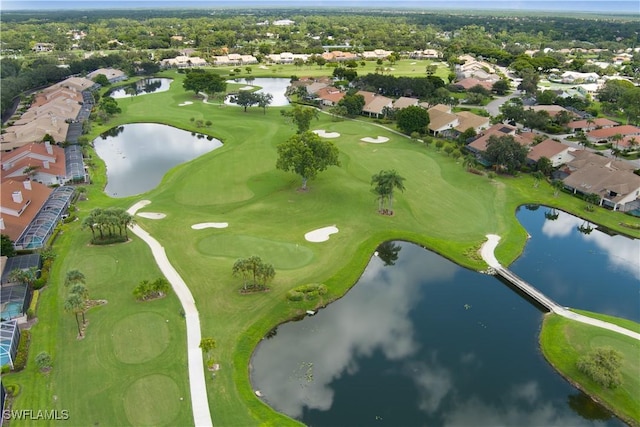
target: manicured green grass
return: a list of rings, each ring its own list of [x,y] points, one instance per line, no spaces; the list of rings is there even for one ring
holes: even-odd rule
[[[554,198],[552,188],[544,182],[537,189],[529,176],[490,179],[467,172],[455,159],[366,121],[336,121],[324,114],[311,127],[342,134],[334,142],[340,150],[341,167],[331,167],[309,183],[309,192],[298,192],[301,178],[275,169],[276,147],[296,131],[282,120],[279,107],[262,110],[203,104],[199,98],[182,90],[183,75],[169,70],[161,75],[175,79],[169,91],[120,101],[123,113],[106,126],[94,126],[93,135],[115,125],[133,122],[157,122],[212,135],[224,142],[223,147],[169,171],[158,188],[139,196],[112,200],[103,193],[105,164],[94,157],[93,184],[88,191],[89,201],[81,204],[84,213],[94,207],[127,207],[144,198],[153,202],[143,210],[168,214],[164,220],[135,219],[159,241],[195,296],[202,323],[202,336],[216,339],[215,357],[222,367],[207,383],[212,417],[216,425],[287,425],[295,422],[273,411],[256,397],[249,382],[249,360],[259,340],[275,326],[316,306],[309,302],[289,303],[285,292],[301,284],[324,283],[328,289],[324,302],[341,297],[357,280],[378,244],[393,239],[414,241],[468,268],[481,269],[486,267],[476,252],[489,232],[503,236],[496,255],[505,266],[518,257],[526,243],[526,233],[514,215],[521,204],[539,203],[555,206],[616,230],[623,215],[599,209],[592,213],[584,211],[584,202],[565,194]],[[18,402],[24,409],[50,402],[54,394],[70,402],[74,395],[94,395],[110,403],[100,412],[76,409],[82,424],[109,419],[112,425],[154,423],[153,413],[132,419],[121,400],[141,387],[137,381],[150,376],[149,384],[166,384],[162,376],[171,377],[185,397],[170,424],[189,424],[190,415],[185,364],[184,326],[178,315],[180,308],[173,297],[143,304],[133,302],[131,291],[140,280],[159,276],[147,248],[135,237],[132,243],[96,248],[86,246],[90,233],[73,226],[64,233],[58,249],[63,256],[56,264],[55,278],[59,281],[68,269],[77,268],[89,273],[92,294],[109,300],[109,304],[90,313],[90,333],[84,341],[75,342],[72,315],[61,313],[63,290],[58,289],[41,314],[42,321],[34,330],[36,347],[66,355],[60,369],[54,368],[55,383],[38,377],[32,369],[13,378],[28,389]],[[277,268],[270,292],[251,295],[239,294],[240,282],[230,274],[235,259],[258,254]],[[164,351],[165,331],[158,338],[159,344],[141,336],[154,333],[158,321],[149,321],[150,327],[140,329],[140,356],[123,351],[123,340],[110,337],[114,329],[126,331],[127,324],[135,323],[134,314],[148,311],[169,319],[170,344]],[[396,169],[405,179],[406,192],[395,195],[395,216],[380,216],[370,183],[371,176],[383,169]],[[308,231],[335,224],[340,230],[325,243],[309,243],[303,237]],[[193,230],[191,225],[204,222],[229,222],[229,228]],[[386,136],[390,142],[372,145],[359,140],[363,137]],[[211,128],[196,128],[190,118],[213,121]],[[53,332],[40,329],[61,317]],[[172,400],[175,392],[158,393],[159,399]],[[100,363],[102,353],[110,354],[108,363]],[[194,101],[192,105],[178,106],[185,101]],[[95,340],[90,352],[83,349]],[[131,363],[136,357],[143,362]]]
[[[640,425],[640,407],[637,400],[640,395],[640,342],[629,337],[599,328],[570,320],[557,315],[547,315],[544,320],[542,331],[540,337],[541,348],[548,361],[563,375],[590,395],[595,397],[622,419],[633,425]],[[595,347],[611,346],[623,354],[623,364],[621,368],[622,379],[622,385],[614,389],[605,389],[583,374],[576,367],[577,360]]]
[[[636,322],[626,319],[621,318],[598,313],[590,312],[585,310],[571,309],[571,311],[590,317],[608,322],[614,324],[632,331],[640,333],[640,324]]]
[[[22,391],[14,402],[13,409],[67,409],[71,420],[60,423],[74,425],[187,425],[193,423],[186,365],[186,332],[179,302],[173,294],[162,299],[141,303],[134,300],[131,290],[143,279],[154,279],[161,275],[144,243],[138,240],[126,244],[95,247],[88,245],[90,237],[76,222],[66,226],[55,246],[58,258],[54,264],[50,282],[41,295],[37,322],[32,329],[32,341],[27,368],[23,372],[2,376],[5,384],[20,384]],[[78,269],[85,274],[91,299],[105,299],[108,304],[89,309],[86,315],[89,322],[84,339],[78,340],[74,315],[63,311],[63,304],[67,289],[62,285],[67,270]],[[37,371],[34,358],[41,351],[47,351],[53,356],[53,370],[46,376]],[[80,202],[80,210],[86,211],[90,202]]]

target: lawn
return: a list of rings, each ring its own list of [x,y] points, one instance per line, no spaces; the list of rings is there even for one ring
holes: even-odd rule
[[[468,173],[457,161],[431,148],[370,123],[350,120],[336,121],[324,114],[311,127],[342,134],[334,142],[340,150],[341,166],[328,169],[309,183],[309,192],[298,192],[301,178],[275,169],[276,146],[295,132],[280,116],[280,107],[267,109],[251,108],[245,113],[233,106],[207,105],[181,88],[182,75],[170,70],[162,75],[176,79],[169,91],[120,101],[123,113],[106,126],[93,126],[93,136],[109,127],[130,122],[157,122],[212,135],[224,142],[221,148],[171,170],[158,188],[139,196],[113,200],[102,193],[105,165],[94,157],[94,180],[80,216],[91,208],[111,206],[127,207],[144,198],[152,201],[143,211],[166,213],[166,219],[154,220],[136,217],[136,221],[165,247],[166,253],[193,293],[202,321],[202,336],[215,338],[218,344],[214,356],[222,368],[208,383],[209,403],[215,425],[290,424],[291,420],[272,411],[253,394],[249,381],[249,361],[256,344],[273,327],[314,307],[308,303],[289,303],[284,296],[289,289],[305,283],[325,283],[329,290],[325,302],[342,296],[357,280],[377,245],[388,239],[410,240],[436,251],[468,268],[485,269],[477,253],[488,232],[503,236],[496,256],[506,266],[519,256],[526,241],[526,233],[514,215],[518,205],[543,202],[615,229],[628,218],[598,208],[593,214],[584,210],[584,202],[565,194],[554,198],[552,188],[544,182],[537,189],[529,176],[493,179]],[[150,425],[158,404],[151,405],[138,393],[148,387],[167,389],[157,393],[160,406],[175,418],[164,415],[167,424],[189,424],[190,417],[185,359],[184,323],[180,320],[178,303],[174,297],[143,304],[132,301],[131,290],[141,280],[159,275],[148,251],[136,237],[132,243],[103,247],[87,247],[90,232],[71,225],[55,248],[63,255],[57,262],[49,299],[43,295],[41,321],[34,329],[34,354],[47,347],[57,364],[49,380],[30,369],[10,378],[27,389],[15,404],[25,409],[51,402],[53,394],[70,405],[83,425],[106,419],[110,425]],[[77,267],[91,278],[90,289],[95,298],[109,299],[109,304],[89,313],[91,323],[87,339],[75,341],[73,317],[61,311],[63,291],[58,284],[66,271]],[[230,274],[235,259],[256,254],[277,268],[270,292],[242,296],[238,291],[241,283]],[[371,176],[382,169],[396,169],[405,179],[406,191],[395,195],[395,216],[380,216],[370,184]],[[124,351],[123,338],[111,339],[114,329],[125,332],[129,324],[145,323],[157,315],[168,318],[169,338],[175,343],[153,358],[162,346],[155,342],[156,326],[142,327],[132,345],[141,347],[139,354]],[[340,231],[323,244],[306,242],[305,232],[335,224]],[[203,222],[229,222],[228,228],[195,230],[190,225]],[[88,395],[109,403],[104,410],[89,412]],[[387,136],[389,143],[369,144],[359,140],[365,137]],[[213,121],[210,128],[196,128],[191,118]],[[130,414],[131,408],[149,404],[149,414]],[[176,410],[174,396],[185,393]],[[190,105],[179,107],[185,101],[195,101]]]
[[[543,353],[553,366],[567,378],[571,378],[573,383],[579,383],[579,387],[592,396],[596,396],[598,401],[602,402],[620,417],[632,425],[640,425],[640,408],[637,403],[640,395],[640,342],[629,337],[599,328],[577,322],[555,315],[547,315],[544,320],[542,332],[540,336],[540,342]],[[621,352],[623,356],[623,364],[621,368],[622,379],[622,385],[614,389],[605,389],[583,374],[576,367],[577,360],[592,349],[605,346],[610,346]]]

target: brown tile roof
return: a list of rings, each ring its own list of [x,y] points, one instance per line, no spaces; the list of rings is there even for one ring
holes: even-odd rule
[[[576,189],[584,193],[594,193],[614,202],[619,202],[631,193],[640,190],[640,176],[636,175],[632,172],[627,170],[617,170],[606,166],[590,164],[572,173],[566,178],[563,181],[566,186]],[[617,195],[611,195],[610,192],[615,192]]]
[[[536,162],[542,157],[546,157],[547,159],[551,159],[552,157],[561,153],[564,151],[569,149],[569,147],[563,144],[558,142],[551,139],[547,139],[532,147],[526,158]]]
[[[615,126],[619,124],[614,121],[604,118],[595,118],[592,123],[588,123],[587,120],[581,120],[573,121],[567,124],[568,127],[572,129],[594,129],[598,127],[606,127]]]
[[[436,108],[439,106],[436,106],[428,110],[429,116],[429,123],[428,127],[431,131],[436,132],[440,131],[444,128],[452,128],[458,125],[458,117],[454,114],[444,111],[440,108]]]
[[[617,170],[625,170],[632,171],[636,168],[630,163],[625,161],[617,160],[602,156],[586,150],[577,150],[572,153],[574,160],[570,161],[567,165],[571,171],[574,171],[582,168],[590,164],[601,166],[605,166]]]
[[[317,96],[321,99],[332,102],[333,104],[337,104],[346,94],[338,89],[332,86],[328,86],[321,89],[317,91]]]
[[[45,185],[35,182],[28,181],[29,185],[21,181],[10,180],[0,184],[2,191],[0,197],[0,216],[4,225],[4,229],[1,234],[7,234],[14,241],[18,239],[25,229],[35,217],[53,190]],[[30,185],[31,189],[26,188]],[[15,194],[16,200],[13,199]]]
[[[540,111],[544,111],[548,112],[551,117],[555,116],[557,114],[562,111],[566,111],[567,112],[573,116],[575,116],[575,114],[565,109],[564,107],[556,105],[536,105],[529,108],[537,112]]]
[[[375,114],[380,114],[385,106],[392,106],[393,100],[384,96],[375,94],[376,93],[365,91],[359,91],[356,93],[362,95],[365,99],[365,104],[363,108],[363,112]]]
[[[399,98],[393,102],[393,108],[398,109],[402,109],[411,106],[417,106],[419,101],[418,99],[414,98],[405,97],[401,97]]]
[[[457,131],[463,132],[470,128],[472,128],[477,131],[481,127],[487,127],[490,122],[490,118],[477,115],[473,113],[465,111],[455,113],[458,118],[460,124],[456,128]]]
[[[43,143],[31,143],[3,155],[2,160],[2,169],[0,173],[0,180],[4,181],[10,178],[15,179],[19,177],[25,176],[23,172],[25,168],[32,166],[37,167],[39,173],[48,174],[54,176],[66,176],[66,161],[64,149],[54,145],[49,145],[50,153],[47,150],[47,145]]]
[[[635,126],[631,125],[621,125],[612,127],[594,130],[588,133],[588,136],[592,138],[603,139],[607,139],[612,137],[617,134],[624,136],[631,135],[640,135],[640,127]]]
[[[478,85],[488,90],[492,90],[493,86],[493,82],[489,81],[482,81],[475,78],[469,77],[471,78],[466,78],[454,83],[455,86],[460,86],[466,90],[468,90]]]
[[[516,127],[510,125],[498,123],[481,133],[479,137],[467,146],[479,152],[485,152],[489,138],[493,135],[498,137],[507,135],[511,135],[516,137]]]

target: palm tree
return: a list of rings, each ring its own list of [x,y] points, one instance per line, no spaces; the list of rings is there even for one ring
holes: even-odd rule
[[[593,118],[590,117],[586,119],[587,127],[590,130],[593,124],[595,124],[595,122]]]
[[[84,307],[84,303],[81,298],[78,294],[69,294],[67,298],[64,303],[64,310],[67,312],[73,312],[76,319],[78,329],[78,333],[81,338],[83,335],[82,331],[78,317],[78,313],[82,311]]]
[[[564,185],[562,181],[558,179],[552,181],[552,185],[554,189],[554,197],[557,197],[562,189],[564,188]]]
[[[613,150],[611,151],[618,152],[619,152],[619,143],[623,138],[623,136],[619,133],[614,134],[611,138],[615,143],[615,150]],[[617,158],[617,153],[616,156]]]
[[[81,311],[82,315],[83,325],[86,324],[85,312],[86,310],[86,304],[89,299],[89,295],[88,290],[83,283],[77,282],[71,287],[70,291],[70,295],[74,294],[79,296],[82,302],[82,307]]]
[[[640,143],[635,137],[631,137],[628,142],[631,149],[634,150]]]
[[[31,267],[27,269],[16,268],[9,273],[9,280],[12,282],[17,282],[27,286],[31,290],[34,284],[37,279],[38,269],[35,267]]]
[[[393,192],[395,188],[403,192],[405,188],[403,182],[406,179],[402,177],[394,170],[384,170],[374,175],[373,174],[371,183],[375,186],[373,191],[379,196],[382,208],[384,204],[384,199],[388,200],[388,210],[381,209],[382,212],[388,212],[389,214],[393,214]]]
[[[539,185],[540,180],[544,179],[544,175],[545,176],[540,170],[533,172],[532,175],[534,178],[534,183],[533,185],[536,189]]]
[[[73,270],[69,270],[66,275],[65,282],[65,286],[73,285],[78,283],[83,284],[87,283],[86,282],[86,278],[84,274],[80,271],[75,269]]]

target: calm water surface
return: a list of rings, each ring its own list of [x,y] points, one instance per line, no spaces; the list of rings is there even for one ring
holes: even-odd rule
[[[496,278],[464,269],[433,253],[408,243],[395,243],[401,248],[394,266],[386,266],[381,258],[374,256],[357,284],[346,295],[313,317],[280,326],[274,338],[262,341],[252,360],[252,383],[271,406],[311,426],[372,425],[403,426],[441,425],[460,426],[617,426],[623,424],[566,382],[548,365],[540,353],[537,341],[543,314]],[[604,278],[601,287],[620,280],[620,293],[628,286],[635,297],[628,308],[615,308],[632,318],[637,309],[639,287],[635,267],[611,261],[610,253],[603,250],[599,258],[602,270],[594,268]],[[582,299],[600,300],[599,292],[583,298],[579,281],[571,282],[575,276],[565,272],[557,272],[567,278],[564,304],[582,308]],[[521,210],[519,217],[532,235],[528,248],[542,232],[545,209],[541,208],[536,212]],[[522,265],[539,263],[529,251],[515,271],[537,286],[541,284],[521,269]],[[575,242],[574,252],[596,251],[598,237]],[[558,261],[545,271],[548,278],[559,266],[577,268],[573,263]],[[575,228],[574,223],[560,217],[567,228]],[[588,309],[602,311],[597,302]],[[631,250],[637,249],[638,241],[631,241]],[[553,257],[561,258],[566,249]]]
[[[125,98],[153,93],[157,93],[167,91],[169,90],[172,79],[164,78],[145,78],[129,85],[119,87],[111,91],[109,91],[107,95],[117,99],[121,98]],[[134,94],[129,90],[134,89]]]
[[[200,134],[196,134],[168,126],[157,124],[129,124],[112,129],[93,141],[97,154],[105,161],[107,168],[107,185],[104,192],[113,197],[125,197],[143,193],[156,187],[161,181],[166,172],[175,166],[198,157],[223,145],[219,140]]]
[[[243,78],[242,79],[228,80],[229,83],[237,83],[244,84],[248,86],[258,86],[262,88],[256,92],[259,93],[269,93],[274,97],[270,106],[282,106],[289,105],[289,101],[285,95],[286,90],[290,83],[290,79],[284,78],[256,78],[249,82]],[[224,103],[232,104],[228,99]]]

